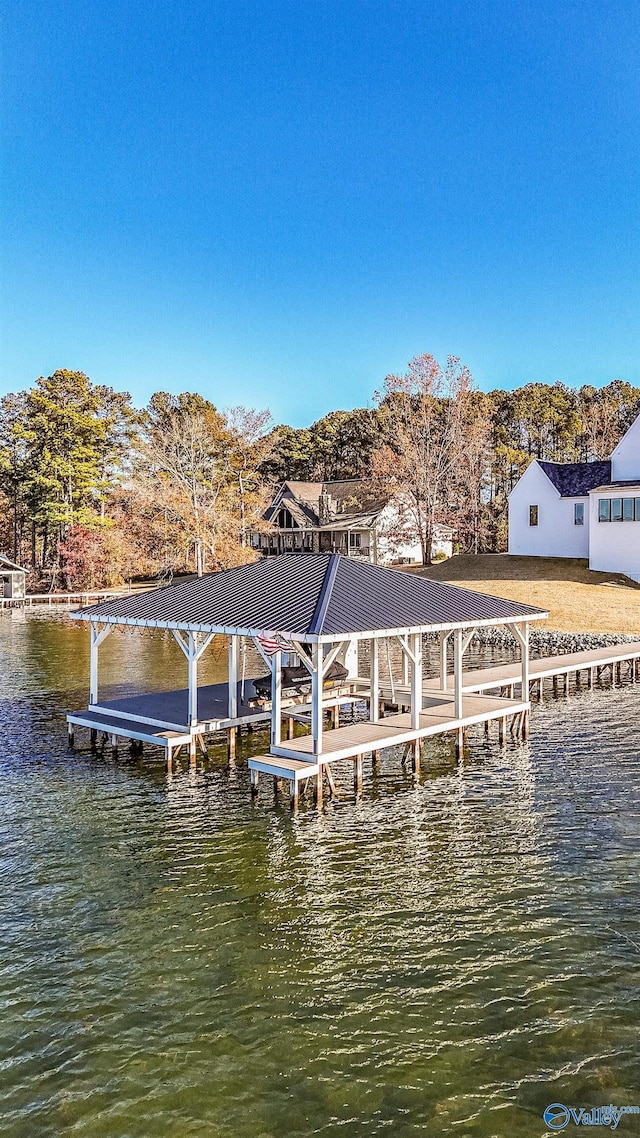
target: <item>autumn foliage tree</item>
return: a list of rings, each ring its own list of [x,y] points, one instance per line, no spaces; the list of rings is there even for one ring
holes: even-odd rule
[[[153,396],[143,417],[135,464],[135,490],[143,516],[154,518],[151,535],[157,556],[160,551],[161,568],[171,571],[192,566],[199,571],[221,568],[251,560],[253,556],[247,539],[249,531],[259,527],[266,499],[258,468],[267,455],[268,445],[265,438],[270,420],[268,412],[256,412],[237,407],[226,415],[201,396],[190,393],[175,396],[159,392]],[[159,541],[158,526],[163,532]]]
[[[465,469],[473,430],[478,437],[474,444],[477,453],[484,454],[483,418],[473,412],[472,400],[473,384],[470,370],[451,355],[443,368],[433,356],[425,354],[411,360],[404,375],[388,375],[381,391],[376,394],[385,441],[374,454],[371,467],[371,485],[380,497],[393,500],[396,516],[387,537],[400,543],[410,538],[419,541],[425,564],[429,561],[438,524],[452,524],[452,516],[460,512],[456,495],[469,489]]]

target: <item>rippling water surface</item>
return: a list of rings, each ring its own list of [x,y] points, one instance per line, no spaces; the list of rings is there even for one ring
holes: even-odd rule
[[[235,772],[228,772],[222,746],[192,771],[185,762],[169,777],[157,760],[66,751],[65,710],[86,704],[88,632],[63,618],[35,613],[0,615],[0,1133],[2,1137],[261,1138],[285,1135],[543,1135],[542,1110],[553,1100],[577,1106],[640,1102],[638,1046],[638,786],[640,771],[640,686],[572,694],[534,707],[530,742],[501,748],[478,731],[461,766],[447,741],[429,743],[420,779],[402,770],[398,753],[388,751],[356,803],[345,770],[342,800],[319,811],[305,804],[296,817],[267,790],[255,805],[249,797],[245,738]],[[170,642],[113,635],[105,644],[101,677],[104,694],[182,685],[184,663]],[[202,680],[217,678],[223,661],[213,652]],[[618,1132],[638,1133],[638,1118],[627,1117]]]

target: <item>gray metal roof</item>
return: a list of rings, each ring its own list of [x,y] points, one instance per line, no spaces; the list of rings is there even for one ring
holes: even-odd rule
[[[607,483],[611,476],[611,461],[607,460],[579,463],[560,463],[538,460],[538,464],[562,497],[576,497],[585,496],[595,487],[603,483]]]
[[[390,630],[422,629],[508,622],[545,616],[544,610],[464,589],[401,571],[379,567],[334,554],[296,554],[269,558],[147,592],[114,598],[72,614],[77,618],[138,626],[188,628],[250,635],[277,632],[299,640]]]

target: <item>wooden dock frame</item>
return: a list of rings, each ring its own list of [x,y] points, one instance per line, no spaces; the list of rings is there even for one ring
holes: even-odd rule
[[[269,559],[212,576],[210,583],[193,580],[141,595],[115,598],[71,616],[91,622],[90,701],[86,711],[70,713],[69,726],[86,725],[91,732],[112,731],[113,740],[128,736],[135,745],[147,741],[163,747],[168,759],[185,745],[193,759],[208,732],[227,730],[230,763],[234,760],[239,729],[270,719],[270,760],[293,760],[317,767],[317,797],[321,797],[325,767],[331,787],[331,764],[343,757],[353,761],[356,791],[362,786],[362,755],[370,751],[374,765],[383,749],[397,742],[407,748],[417,771],[425,737],[452,732],[460,753],[469,724],[495,718],[504,723],[520,712],[518,722],[524,732],[529,700],[516,701],[494,696],[466,695],[463,690],[463,656],[477,628],[498,623],[512,627],[522,649],[521,674],[524,693],[528,693],[528,624],[549,614],[529,606],[440,584],[330,554]],[[98,649],[115,626],[169,630],[178,644],[187,663],[186,703],[179,714],[141,708],[138,714],[128,701],[98,701]],[[248,714],[237,704],[238,644],[240,637],[251,638],[271,674],[271,705]],[[209,717],[199,704],[198,664],[216,634],[229,637],[227,703]],[[378,651],[381,640],[398,642],[402,655],[402,676],[409,690],[398,715],[381,719],[382,691]],[[290,738],[302,708],[287,709],[282,684],[284,656],[289,664],[303,665],[309,675],[311,697],[308,709],[309,736]],[[336,660],[346,665],[348,691],[343,697],[366,701],[369,720],[339,726],[340,693],[327,692],[329,669]],[[445,664],[437,696],[423,694],[423,634],[439,632]],[[370,675],[360,684],[358,650],[363,641],[369,641]],[[447,692],[446,646],[453,643],[453,691]],[[333,729],[325,730],[324,713],[331,704]],[[283,739],[283,721],[289,719],[288,739]],[[470,711],[471,700],[480,702],[479,710]],[[277,619],[280,630],[268,626],[271,618]],[[299,784],[302,774],[289,780]]]

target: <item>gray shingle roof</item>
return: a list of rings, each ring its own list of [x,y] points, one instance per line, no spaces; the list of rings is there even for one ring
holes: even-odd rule
[[[607,483],[611,476],[611,464],[610,460],[581,463],[557,463],[538,460],[539,465],[562,497],[576,497],[585,496],[594,488],[603,483]]]
[[[193,628],[223,631],[242,630],[249,633],[283,633],[301,639],[389,629],[424,628],[520,620],[542,615],[542,609],[460,588],[445,583],[331,554],[297,554],[278,556],[181,582],[145,593],[115,598],[73,614],[76,618],[126,624]]]

